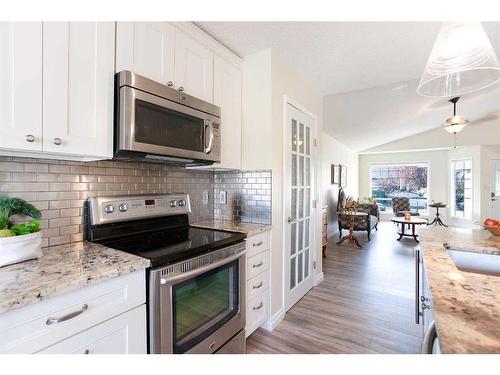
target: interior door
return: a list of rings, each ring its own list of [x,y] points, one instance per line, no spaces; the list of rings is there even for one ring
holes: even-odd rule
[[[290,104],[286,104],[285,146],[285,187],[284,208],[285,216],[284,221],[285,231],[285,304],[287,311],[312,288],[313,284],[312,268],[313,248],[312,244],[313,234],[312,196],[313,192],[313,155],[312,138],[314,120]]]
[[[492,160],[491,165],[491,190],[490,213],[490,217],[497,219],[500,219],[500,160]]]

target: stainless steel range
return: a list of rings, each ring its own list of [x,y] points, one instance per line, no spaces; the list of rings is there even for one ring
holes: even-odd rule
[[[88,240],[149,259],[152,264],[147,273],[149,353],[244,353],[245,349],[245,250],[244,234],[189,227],[188,214],[191,210],[189,196],[184,193],[162,195],[107,197],[89,198],[86,236]]]

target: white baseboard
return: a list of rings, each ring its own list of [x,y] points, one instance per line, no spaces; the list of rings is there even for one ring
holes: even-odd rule
[[[284,308],[281,308],[281,309],[268,319],[261,325],[261,328],[263,328],[269,331],[271,331],[283,320],[285,316],[285,312]]]
[[[320,284],[324,279],[324,274],[322,271],[320,274],[316,275],[314,282],[314,286],[316,286]]]

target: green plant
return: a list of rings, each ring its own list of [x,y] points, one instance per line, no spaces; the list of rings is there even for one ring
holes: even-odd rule
[[[16,235],[23,235],[40,231],[40,224],[41,212],[31,204],[19,198],[4,197],[0,197],[0,230],[8,230]],[[30,217],[34,219],[22,224],[13,224],[11,221],[11,217],[16,214],[22,214]]]

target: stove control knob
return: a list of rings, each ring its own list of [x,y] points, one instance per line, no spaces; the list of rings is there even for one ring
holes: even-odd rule
[[[118,208],[119,208],[119,211],[122,212],[126,212],[128,208],[126,203],[121,203]]]
[[[171,200],[170,203],[170,207],[175,208],[177,206],[177,202],[175,200]]]
[[[110,214],[114,212],[114,206],[111,204],[109,204],[104,207],[104,212],[108,214]]]
[[[186,205],[186,201],[182,199],[183,200],[180,200],[179,199],[178,204],[180,207],[184,207]]]

